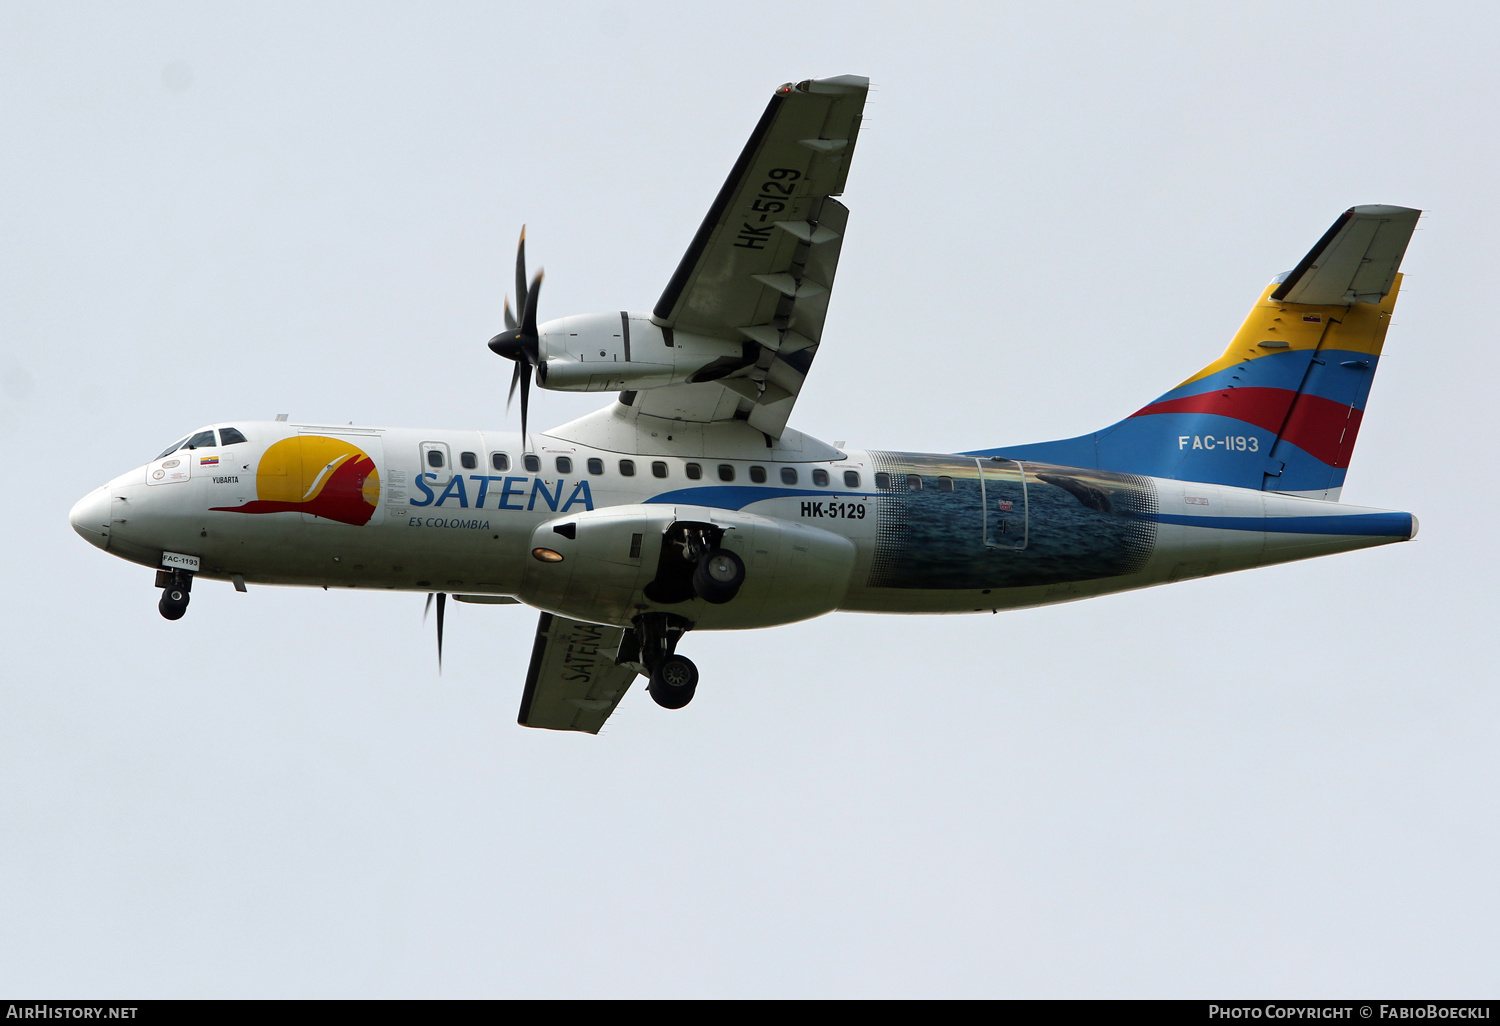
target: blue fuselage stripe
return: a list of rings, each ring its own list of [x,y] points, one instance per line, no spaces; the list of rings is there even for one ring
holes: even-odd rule
[[[1163,524],[1236,531],[1258,531],[1270,533],[1347,536],[1367,536],[1405,538],[1411,536],[1412,514],[1401,512],[1325,516],[1291,517],[1223,517],[1158,514],[1151,518]]]
[[[812,498],[825,500],[846,498],[869,499],[875,497],[867,493],[821,489],[815,490],[770,486],[738,485],[711,485],[672,490],[643,500],[647,504],[687,504],[734,510],[738,510],[755,502],[788,497]]]

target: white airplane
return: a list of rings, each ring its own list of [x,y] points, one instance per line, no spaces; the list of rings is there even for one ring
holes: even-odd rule
[[[877,451],[830,445],[786,426],[818,350],[848,213],[841,202],[869,82],[852,75],[779,87],[652,312],[575,315],[537,324],[541,274],[527,284],[523,234],[515,272],[519,312],[489,347],[515,363],[510,392],[520,388],[522,433],[235,421],[200,428],[77,502],[70,523],[92,545],[155,570],[163,617],[183,616],[194,580],[424,592],[437,597],[439,660],[445,595],[467,602],[529,605],[542,610],[519,712],[521,725],[597,733],[639,673],[658,705],[680,709],[693,697],[699,673],[676,649],[685,632],[773,627],[837,610],[892,613],[990,612],[1076,599],[1411,539],[1418,523],[1407,513],[1347,506],[1337,502],[1397,294],[1400,263],[1420,211],[1392,206],[1356,206],[1343,214],[1298,265],[1268,286],[1221,357],[1123,421],[1081,438],[948,454]],[[529,384],[551,390],[619,393],[604,409],[544,433],[527,434]]]

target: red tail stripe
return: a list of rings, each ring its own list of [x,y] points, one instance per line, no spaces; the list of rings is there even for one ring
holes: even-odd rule
[[[1241,387],[1232,389],[1221,389],[1196,395],[1155,403],[1134,413],[1132,417],[1172,413],[1201,413],[1229,417],[1254,425],[1274,434],[1280,431],[1296,393],[1292,390],[1262,387]]]
[[[1353,448],[1362,418],[1362,411],[1345,404],[1303,393],[1295,404],[1282,435],[1283,439],[1294,444],[1326,464],[1336,467],[1347,467],[1349,453]]]
[[[1136,412],[1132,417],[1173,413],[1194,413],[1224,416],[1257,426],[1295,445],[1329,466],[1347,466],[1347,453],[1354,447],[1363,412],[1344,403],[1305,393],[1299,395],[1291,390],[1259,387],[1244,387],[1210,392],[1153,404]]]

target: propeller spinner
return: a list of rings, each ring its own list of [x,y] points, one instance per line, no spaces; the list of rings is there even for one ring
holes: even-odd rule
[[[504,317],[507,330],[493,337],[487,345],[493,352],[514,362],[515,366],[507,400],[508,410],[519,384],[521,399],[521,424],[524,444],[527,432],[529,390],[533,373],[539,365],[539,341],[536,321],[538,297],[544,273],[539,271],[528,287],[526,281],[525,254],[525,229],[523,225],[519,243],[515,268],[517,301],[521,314],[519,325],[512,313],[508,297],[504,307]]]

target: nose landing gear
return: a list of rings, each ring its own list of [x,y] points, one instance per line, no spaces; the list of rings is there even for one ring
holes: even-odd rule
[[[185,570],[158,570],[155,585],[163,591],[158,605],[159,611],[164,618],[175,621],[183,616],[189,603],[193,575]]]

